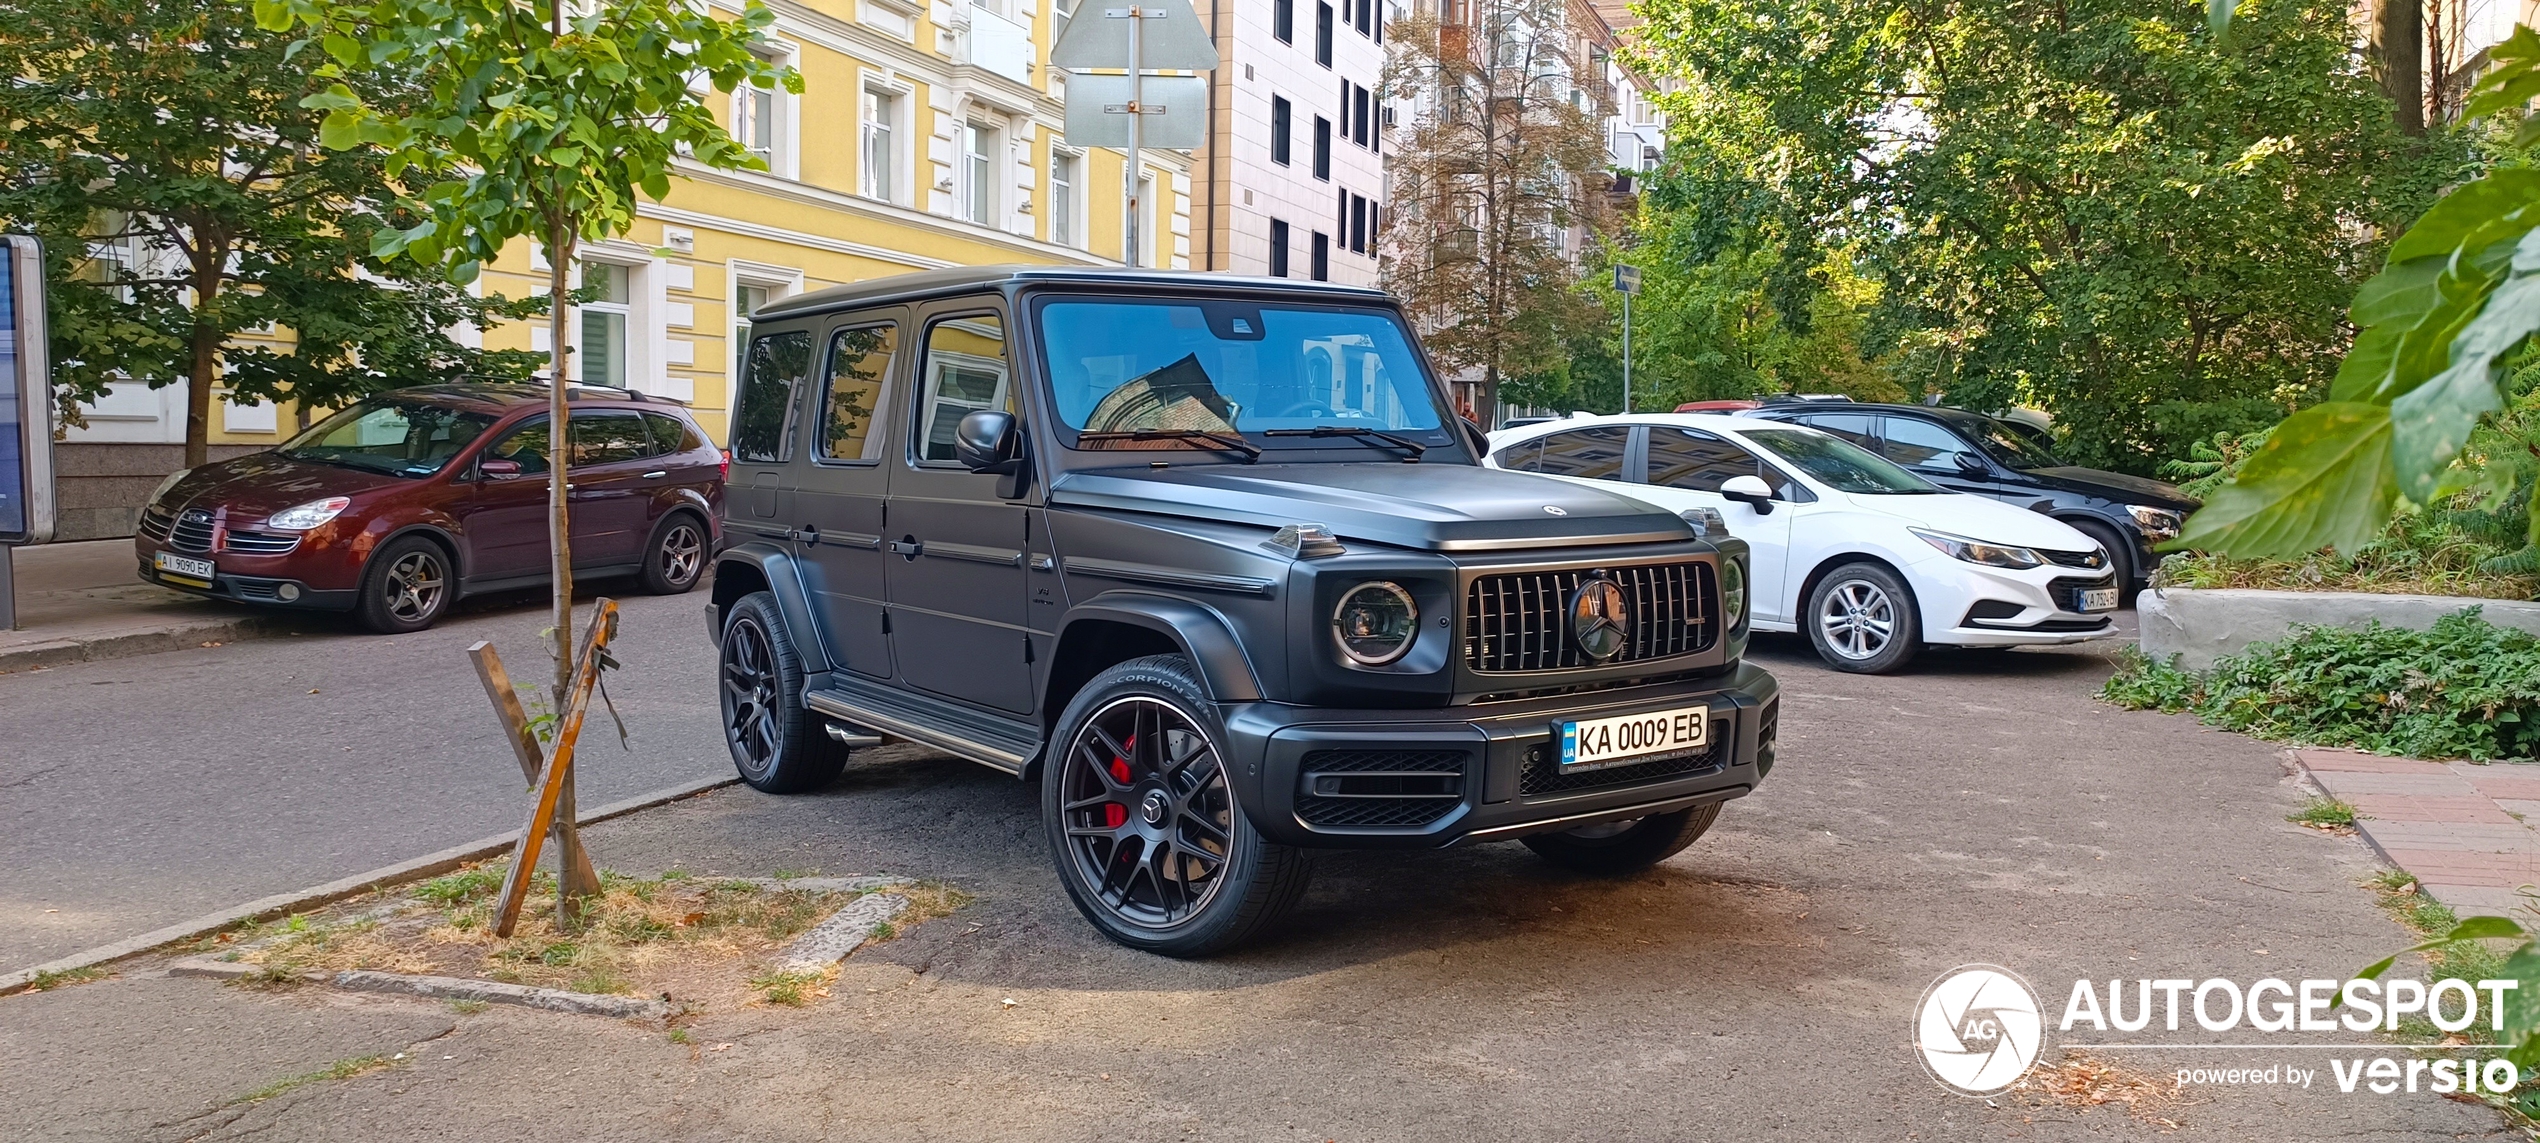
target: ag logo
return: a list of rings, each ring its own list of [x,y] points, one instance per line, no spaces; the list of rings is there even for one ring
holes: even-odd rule
[[[1926,1069],[1942,1084],[1967,1095],[1990,1095],[2005,1089],[2024,1074],[2040,1053],[2043,1025],[2040,1007],[2031,989],[2017,976],[1998,966],[1974,964],[1952,969],[1927,989],[1917,1010],[1916,1044]]]
[[[1609,579],[1591,578],[1582,583],[1569,602],[1569,623],[1574,641],[1591,661],[1602,663],[1616,656],[1623,648],[1630,625],[1629,605],[1622,590]]]

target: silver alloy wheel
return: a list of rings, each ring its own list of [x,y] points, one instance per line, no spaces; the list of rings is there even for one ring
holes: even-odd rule
[[[387,594],[385,608],[399,622],[411,623],[420,622],[437,613],[446,589],[446,573],[436,553],[418,549],[401,556],[386,571],[383,587]]]
[[[1894,632],[1896,617],[1893,601],[1876,583],[1855,579],[1839,583],[1827,594],[1817,617],[1819,630],[1827,647],[1845,659],[1858,661],[1873,658],[1887,647]]]
[[[703,538],[697,528],[683,518],[674,524],[664,538],[657,556],[661,562],[661,570],[665,581],[675,586],[688,584],[696,577],[701,566],[704,548]]]

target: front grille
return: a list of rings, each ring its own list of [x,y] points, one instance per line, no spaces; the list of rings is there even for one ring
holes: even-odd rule
[[[1463,805],[1468,755],[1458,751],[1326,750],[1310,752],[1302,758],[1297,813],[1310,826],[1326,828],[1421,828],[1442,819]]]
[[[1713,720],[1710,729],[1710,744],[1696,753],[1639,764],[1564,774],[1559,771],[1557,746],[1530,748],[1524,759],[1519,788],[1520,797],[1534,797],[1657,782],[1717,769],[1723,745],[1729,740],[1732,724],[1726,720]]]
[[[223,543],[224,550],[245,554],[262,555],[275,555],[286,554],[294,550],[301,539],[301,533],[276,533],[232,530],[226,533]]]
[[[1522,672],[1568,669],[1660,659],[1701,651],[1714,642],[1717,586],[1711,564],[1685,561],[1680,563],[1487,575],[1473,581],[1466,599],[1465,656],[1473,670],[1484,672]],[[1599,575],[1619,585],[1631,611],[1631,623],[1622,651],[1602,665],[1590,660],[1570,635],[1567,605],[1582,583]]]
[[[2107,567],[2107,556],[2097,548],[2086,551],[2071,551],[2034,548],[2037,553],[2049,561],[2060,566],[2097,569]]]
[[[142,537],[154,543],[166,543],[176,522],[173,517],[153,507],[145,507],[139,521],[139,531]]]
[[[2071,577],[2058,577],[2050,580],[2047,586],[2048,596],[2059,609],[2069,612],[2079,612],[2081,608],[2080,593],[2084,590],[2110,587],[2114,585],[2113,577],[2103,576],[2093,578]]]
[[[207,553],[211,551],[214,532],[213,516],[207,511],[189,509],[176,517],[167,541],[170,547],[183,552]]]

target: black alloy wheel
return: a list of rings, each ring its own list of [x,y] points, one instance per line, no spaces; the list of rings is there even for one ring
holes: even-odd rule
[[[1129,660],[1094,677],[1069,705],[1042,769],[1044,819],[1062,882],[1080,912],[1110,939],[1130,947],[1171,956],[1206,956],[1242,943],[1294,903],[1305,887],[1309,869],[1303,851],[1263,840],[1238,804],[1223,752],[1224,732],[1189,661],[1175,654]]]
[[[773,595],[760,591],[735,602],[726,621],[720,649],[720,702],[725,739],[741,779],[764,792],[783,794],[815,789],[834,780],[844,763],[844,749],[825,737],[819,721],[800,704],[803,681]]]

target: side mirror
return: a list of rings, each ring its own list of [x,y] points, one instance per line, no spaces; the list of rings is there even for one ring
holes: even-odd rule
[[[489,479],[509,479],[518,477],[523,471],[521,463],[515,460],[496,458],[487,458],[479,461],[478,470],[482,476]]]
[[[1961,451],[1953,454],[1956,467],[1963,473],[1970,476],[1983,476],[1989,473],[1988,466],[1972,452]]]
[[[995,410],[978,410],[964,415],[956,426],[954,449],[956,459],[973,473],[1003,475],[1013,474],[1020,469],[1022,435],[1012,414]]]
[[[1758,515],[1769,515],[1774,509],[1774,500],[1769,486],[1756,475],[1740,475],[1724,481],[1720,490],[1722,497],[1747,505]]]

